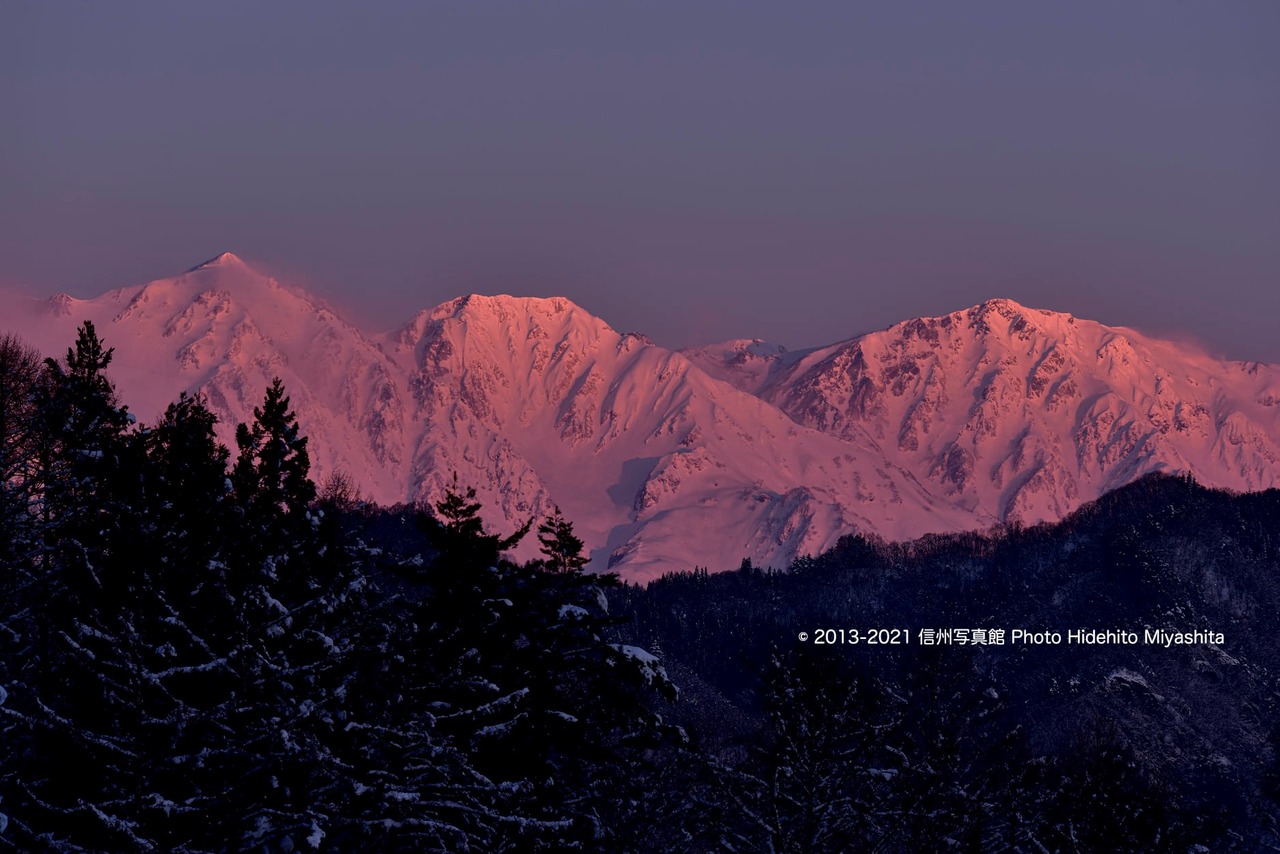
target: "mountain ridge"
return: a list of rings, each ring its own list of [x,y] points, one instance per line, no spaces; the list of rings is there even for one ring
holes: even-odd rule
[[[90,318],[117,355],[113,373],[123,401],[148,421],[182,390],[206,392],[227,443],[235,422],[247,420],[272,376],[283,378],[312,446],[317,478],[345,470],[369,498],[384,503],[438,500],[454,474],[476,487],[490,525],[504,531],[558,506],[574,521],[599,570],[610,566],[635,581],[695,565],[729,569],[746,556],[761,565],[784,565],[856,531],[892,538],[1058,519],[1091,499],[1151,471],[1189,472],[1210,486],[1252,491],[1280,484],[1280,366],[1220,360],[1135,331],[998,299],[936,317],[915,318],[824,346],[792,351],[751,338],[671,351],[636,333],[622,333],[566,298],[466,295],[424,310],[388,332],[366,333],[301,289],[281,284],[226,251],[178,275],[80,300],[61,294],[43,301],[8,299],[12,329],[48,354],[64,352],[77,324]]]

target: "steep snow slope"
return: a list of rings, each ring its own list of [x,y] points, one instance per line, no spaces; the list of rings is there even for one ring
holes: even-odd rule
[[[760,565],[782,565],[857,529],[892,538],[1053,518],[1150,470],[1186,470],[1211,485],[1253,490],[1276,485],[1280,474],[1280,371],[1268,365],[1223,362],[1133,332],[998,300],[942,317],[914,320],[824,348],[793,352],[750,339],[674,352],[614,329],[566,299],[468,296],[422,312],[392,333],[367,336],[302,291],[284,286],[226,253],[183,274],[81,301],[64,296],[5,309],[5,324],[48,353],[64,353],[82,319],[92,319],[117,356],[112,370],[124,400],[147,422],[182,390],[204,390],[224,423],[222,436],[230,445],[234,422],[249,420],[272,376],[284,379],[311,445],[317,478],[339,469],[351,474],[366,495],[381,502],[435,501],[457,471],[462,484],[476,485],[490,526],[504,532],[558,504],[590,547],[595,569],[611,566],[634,580],[697,564],[724,570],[749,557]],[[536,553],[532,537],[518,556]]]
[[[398,501],[404,492],[401,470],[404,440],[394,366],[369,339],[312,297],[253,270],[232,253],[224,253],[178,276],[109,292],[92,300],[76,300],[62,293],[45,302],[11,305],[9,314],[19,322],[6,324],[47,354],[61,356],[74,341],[77,326],[91,319],[105,343],[116,350],[110,370],[124,401],[143,422],[153,422],[181,390],[202,390],[221,421],[220,438],[234,450],[234,424],[250,420],[273,376],[282,377],[313,448],[314,474],[321,479],[336,468],[356,474],[369,495],[381,501]]]
[[[968,520],[933,501],[859,436],[834,437],[800,427],[768,404],[700,371],[679,354],[655,346],[640,336],[618,333],[568,300],[469,296],[422,313],[387,339],[384,346],[410,378],[416,423],[424,424],[408,484],[412,498],[434,498],[455,470],[509,520],[545,513],[556,503],[575,522],[597,561],[639,576],[661,566],[734,565],[745,555],[763,563],[780,563],[827,546],[855,524],[900,533],[926,518],[936,525],[959,525]]]
[[[1276,486],[1280,472],[1280,375],[1275,366],[1216,360],[1182,346],[1059,313],[1025,308],[1010,300],[999,299],[941,317],[909,320],[884,330],[814,351],[773,374],[759,393],[800,423],[840,437],[869,433],[890,456],[927,483],[931,491],[980,516],[1029,522],[1058,518],[1078,505],[1151,471],[1189,471],[1207,485],[1250,491]]]

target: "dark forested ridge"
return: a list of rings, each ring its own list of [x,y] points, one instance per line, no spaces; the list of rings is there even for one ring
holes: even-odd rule
[[[1058,525],[887,544],[855,537],[787,569],[676,573],[640,589],[583,572],[582,544],[560,513],[506,534],[485,531],[465,483],[432,508],[376,508],[361,502],[350,477],[312,483],[306,441],[281,384],[271,385],[231,451],[216,444],[213,417],[199,398],[180,397],[155,425],[137,425],[109,382],[110,353],[89,325],[61,360],[43,360],[12,337],[0,344],[0,850],[34,851],[925,851],[1260,850],[1280,845],[1277,617],[1280,598],[1280,493],[1229,496],[1176,477],[1149,477],[1084,508]],[[1221,632],[1221,642],[1069,644],[1069,630]],[[992,629],[1062,632],[1063,643],[990,643]],[[503,550],[524,535],[538,537],[545,558],[523,566],[502,559]],[[899,630],[899,644],[848,643],[870,629]],[[920,644],[924,631],[952,630],[949,643]]]
[[[1272,850],[1277,844],[1280,785],[1280,643],[1280,492],[1235,495],[1204,489],[1185,478],[1153,475],[1102,498],[1055,525],[887,544],[850,536],[829,553],[799,561],[783,573],[744,566],[734,573],[682,573],[627,592],[625,637],[658,648],[683,693],[674,717],[690,731],[711,772],[700,784],[710,800],[737,805],[716,834],[736,850],[1051,850]],[[1004,644],[959,642],[920,645],[920,630],[1005,629]],[[1070,630],[1133,630],[1139,643],[1070,644]],[[910,644],[850,644],[850,630],[909,629]],[[1147,632],[1221,632],[1221,642],[1147,643]],[[1013,629],[1060,632],[1061,643],[1012,643]],[[846,629],[844,644],[814,645],[815,629]]]

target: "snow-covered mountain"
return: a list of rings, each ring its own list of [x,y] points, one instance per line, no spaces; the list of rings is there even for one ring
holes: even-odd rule
[[[221,420],[220,438],[234,450],[234,424],[250,419],[272,377],[281,376],[311,440],[320,477],[336,468],[358,474],[370,497],[393,502],[403,495],[398,452],[404,440],[395,408],[398,397],[396,369],[375,342],[308,295],[257,272],[231,253],[225,253],[178,276],[111,291],[88,301],[60,294],[42,302],[7,300],[6,326],[47,354],[61,356],[74,341],[76,328],[85,320],[92,320],[105,343],[116,350],[110,370],[123,402],[144,422],[154,421],[181,390],[202,390]]]
[[[762,565],[782,565],[858,529],[891,538],[1058,518],[1084,502],[1150,471],[1189,471],[1207,485],[1256,490],[1280,484],[1280,367],[1218,360],[1135,332],[996,300],[942,317],[915,319],[823,348],[794,352],[751,339],[675,352],[656,346],[642,335],[619,333],[568,300],[472,295],[427,310],[388,334],[363,333],[303,291],[282,285],[226,253],[181,275],[85,300],[7,301],[5,325],[48,353],[64,352],[80,322],[90,318],[117,355],[112,369],[123,400],[147,422],[182,390],[204,390],[230,444],[233,424],[250,418],[272,376],[283,378],[310,441],[317,479],[342,469],[378,502],[436,500],[456,471],[461,483],[476,486],[490,525],[502,532],[558,504],[589,546],[596,569],[611,566],[633,580],[695,565],[731,569],[745,556]]]
[[[695,352],[698,363],[777,406],[798,423],[841,437],[871,437],[887,456],[911,471],[937,494],[976,516],[976,521],[1039,521],[1059,518],[1080,504],[1152,471],[1190,471],[1205,484],[1240,490],[1264,489],[1277,485],[1280,438],[1280,369],[1273,365],[1216,360],[1187,347],[1059,313],[1026,308],[1010,300],[998,299],[941,317],[912,319],[885,330],[799,354],[759,354],[738,348],[705,348]]]

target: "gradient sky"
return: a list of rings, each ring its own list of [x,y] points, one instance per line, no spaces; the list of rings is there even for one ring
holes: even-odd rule
[[[638,330],[669,346],[754,335],[795,347],[826,343],[917,315],[941,314],[994,296],[1200,341],[1215,353],[1280,362],[1280,3],[1066,2],[694,2],[74,3],[10,1],[0,7],[0,281],[44,294],[62,290],[82,296],[175,273],[226,249],[311,289],[380,329],[462,292],[567,295],[621,330]]]

